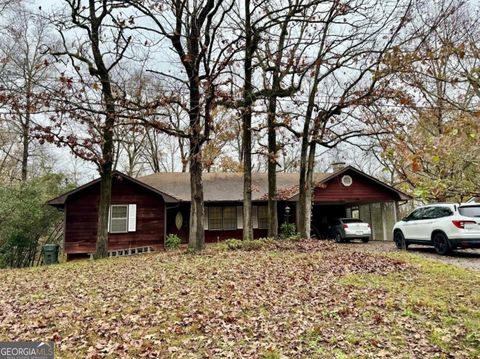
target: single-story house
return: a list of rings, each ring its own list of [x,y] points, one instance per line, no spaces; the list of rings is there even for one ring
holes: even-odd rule
[[[176,234],[185,242],[189,241],[190,173],[157,173],[136,179],[119,172],[115,172],[112,187],[112,199],[109,222],[109,250],[122,250],[131,248],[148,247],[158,251],[163,248],[167,234]],[[312,222],[319,231],[333,218],[351,216],[363,218],[367,212],[364,208],[368,208],[368,222],[375,222],[372,208],[378,204],[380,219],[373,227],[374,239],[387,239],[388,229],[396,219],[397,204],[411,197],[377,179],[351,166],[334,169],[332,173],[315,173],[315,186],[313,199]],[[231,238],[242,238],[243,173],[203,173],[205,212],[205,242],[213,242]],[[83,257],[95,251],[100,183],[97,179],[49,201],[48,204],[62,210],[65,216],[64,227],[64,250],[68,259]],[[298,197],[298,183],[299,177],[297,173],[277,173],[279,223],[288,222],[295,223]],[[267,236],[267,173],[254,173],[252,177],[253,224],[255,238]]]

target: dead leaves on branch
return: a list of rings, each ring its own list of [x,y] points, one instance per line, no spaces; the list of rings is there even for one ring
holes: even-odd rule
[[[386,288],[371,286],[356,286],[342,280],[365,274],[388,278],[399,273],[408,278],[414,278],[419,269],[413,268],[405,262],[383,256],[346,250],[344,246],[322,241],[276,241],[258,251],[219,251],[217,247],[210,247],[203,255],[189,255],[179,252],[163,253],[132,258],[122,258],[91,262],[72,263],[46,268],[0,272],[0,340],[52,340],[56,342],[58,357],[83,357],[240,358],[284,357],[297,358],[321,358],[348,355],[355,357],[429,357],[453,354],[447,350],[439,348],[430,338],[434,326],[442,328],[437,313],[426,310],[417,318],[405,315],[406,297],[396,297]]]

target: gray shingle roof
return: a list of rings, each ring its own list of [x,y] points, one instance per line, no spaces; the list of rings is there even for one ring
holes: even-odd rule
[[[243,201],[243,173],[203,173],[204,197],[204,201]],[[162,191],[174,197],[183,201],[190,201],[190,173],[156,173],[144,177],[140,177],[138,180],[152,187]],[[277,173],[277,187],[280,197],[289,198],[296,194],[298,190],[299,173]],[[267,173],[252,173],[252,201],[267,200],[268,184]],[[315,181],[321,181],[331,175],[331,173],[319,173],[315,175]]]

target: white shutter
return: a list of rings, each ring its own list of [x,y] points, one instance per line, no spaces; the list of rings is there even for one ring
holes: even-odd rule
[[[254,228],[258,228],[258,210],[257,206],[252,206],[252,227]]]
[[[237,206],[237,229],[242,229],[243,227],[243,207],[241,206]]]
[[[108,220],[107,227],[107,231],[110,232],[111,220],[111,210],[112,206],[109,207]]]
[[[137,209],[137,205],[135,204],[129,204],[128,207],[128,231],[131,232],[135,232],[136,230],[136,221]]]
[[[208,230],[209,226],[208,228],[208,216],[209,218],[208,213],[209,211],[208,210],[209,208],[208,207],[204,207],[204,230]]]

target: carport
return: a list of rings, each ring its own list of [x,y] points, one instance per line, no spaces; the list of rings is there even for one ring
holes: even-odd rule
[[[390,234],[394,224],[398,219],[399,205],[407,202],[411,197],[400,191],[352,167],[348,166],[317,182],[312,200],[312,229],[314,226],[321,238],[328,238],[327,228],[334,218],[348,217],[359,218],[371,225],[372,229],[372,240],[390,240]]]

